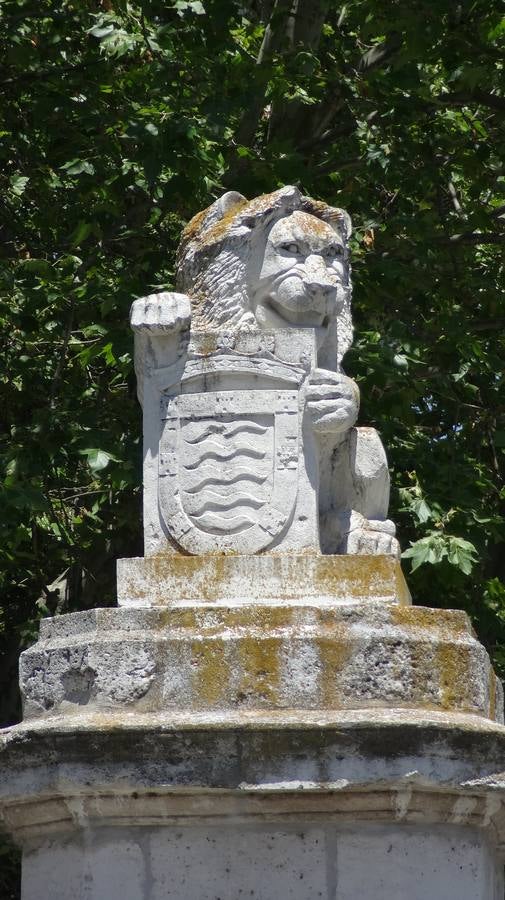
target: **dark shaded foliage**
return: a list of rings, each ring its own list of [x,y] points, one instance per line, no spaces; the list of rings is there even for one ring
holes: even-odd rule
[[[114,559],[140,553],[140,411],[136,403],[128,312],[133,297],[173,284],[174,255],[181,228],[189,217],[231,186],[249,196],[289,183],[350,211],[356,228],[353,243],[356,339],[346,367],[362,386],[362,420],[381,429],[393,471],[392,513],[415,570],[410,582],[417,603],[466,608],[501,671],[505,671],[504,360],[503,252],[505,241],[505,150],[503,62],[505,22],[499,0],[449,1],[358,0],[345,5],[313,0],[238,3],[233,0],[125,1],[121,0],[4,0],[0,13],[1,152],[1,460],[2,464],[1,581],[2,722],[19,717],[15,669],[20,649],[35,638],[39,617],[114,602]]]

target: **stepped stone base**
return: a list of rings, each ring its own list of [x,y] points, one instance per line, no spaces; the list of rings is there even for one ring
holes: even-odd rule
[[[135,560],[121,566],[122,609],[96,609],[42,621],[39,641],[21,656],[21,679],[26,719],[0,735],[0,819],[24,850],[23,900],[82,900],[121,900],[276,900],[280,897],[355,900],[356,896],[379,900],[502,900],[501,861],[505,848],[505,733],[501,687],[464,613],[411,607],[397,562],[386,557],[334,560],[307,556],[293,566],[286,560],[205,559],[206,587],[199,593],[202,576],[193,560]],[[262,588],[260,575],[270,571],[270,589]]]
[[[463,612],[373,603],[319,608],[302,605],[243,605],[209,608],[192,605],[161,609],[105,609],[67,615],[41,622],[40,640],[21,656],[20,682],[25,702],[25,720],[64,714],[68,718],[99,713],[155,713],[170,721],[175,713],[190,723],[195,713],[204,713],[212,719],[236,720],[239,715],[325,714],[339,710],[388,708],[465,712],[495,720],[503,714],[499,685],[484,649],[476,640],[467,617]]]

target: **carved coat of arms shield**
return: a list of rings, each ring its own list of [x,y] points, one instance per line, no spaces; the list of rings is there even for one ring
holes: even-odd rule
[[[159,497],[161,517],[169,535],[188,553],[254,553],[267,547],[290,521],[296,501],[299,433],[298,389],[292,372],[289,385],[279,387],[279,378],[269,378],[277,387],[269,389],[265,387],[265,376],[260,381],[262,389],[194,390],[201,380],[193,370],[182,384],[178,394],[167,390],[162,397],[162,428],[159,463]],[[250,375],[251,364],[249,359],[246,369]]]

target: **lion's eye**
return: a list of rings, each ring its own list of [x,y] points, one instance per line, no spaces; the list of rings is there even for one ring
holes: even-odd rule
[[[300,249],[298,245],[296,243],[292,242],[293,243],[286,243],[282,245],[282,249],[287,252],[295,255],[300,253]]]

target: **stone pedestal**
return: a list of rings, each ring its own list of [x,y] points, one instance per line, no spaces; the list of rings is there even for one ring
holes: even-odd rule
[[[21,681],[25,705],[24,722],[2,733],[0,803],[4,825],[23,847],[23,900],[104,900],[237,900],[242,897],[347,900],[352,898],[502,900],[501,857],[504,844],[505,733],[500,685],[464,613],[412,607],[398,562],[391,557],[259,557],[163,558],[121,561],[119,568],[119,608],[93,610],[42,621],[39,641],[21,656]]]
[[[135,300],[131,312],[139,393],[144,409],[144,558],[119,561],[117,609],[96,609],[43,621],[38,642],[21,656],[24,721],[0,735],[0,817],[23,849],[23,900],[357,900],[503,900],[502,854],[505,844],[505,734],[502,692],[488,658],[463,612],[413,608],[400,568],[394,523],[388,519],[389,471],[381,439],[374,429],[357,427],[359,388],[342,370],[342,359],[351,342],[349,239],[351,227],[347,214],[287,187],[251,201],[232,191],[191,220],[183,235],[178,255],[178,293],[166,292]]]

